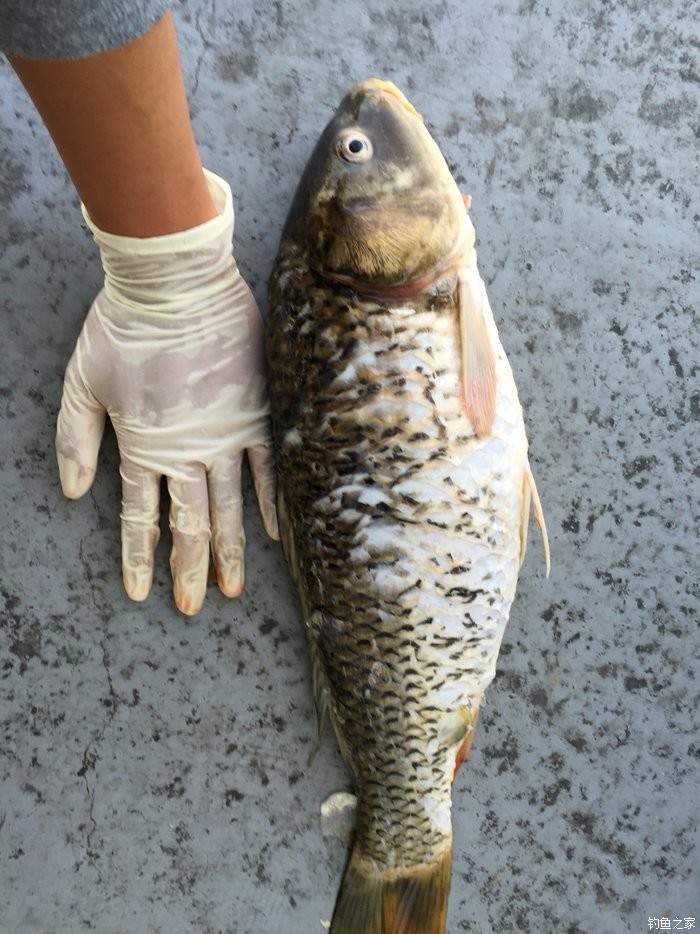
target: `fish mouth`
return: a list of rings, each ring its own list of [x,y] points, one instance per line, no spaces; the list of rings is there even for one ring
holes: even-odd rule
[[[393,82],[373,77],[357,84],[353,90],[354,94],[360,95],[373,93],[380,96],[384,95],[394,99],[406,110],[412,115],[422,121],[422,117],[396,85]]]

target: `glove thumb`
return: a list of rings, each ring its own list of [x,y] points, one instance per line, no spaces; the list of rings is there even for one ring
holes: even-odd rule
[[[76,499],[85,494],[92,484],[96,470],[98,453],[105,426],[105,410],[84,383],[74,354],[67,367],[60,410],[57,419],[56,450],[59,473],[63,493],[69,498]]]

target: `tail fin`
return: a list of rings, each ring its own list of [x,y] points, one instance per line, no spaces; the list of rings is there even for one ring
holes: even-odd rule
[[[444,934],[451,877],[451,844],[434,861],[407,868],[376,871],[354,849],[349,859],[336,904],[329,934]]]

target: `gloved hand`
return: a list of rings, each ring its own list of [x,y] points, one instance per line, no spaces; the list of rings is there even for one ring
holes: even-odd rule
[[[161,476],[166,476],[170,495],[171,563],[176,606],[186,614],[198,613],[204,600],[208,574],[210,541],[220,589],[230,597],[240,594],[244,583],[241,469],[243,451],[247,453],[266,530],[274,538],[278,538],[265,380],[262,322],[257,306],[232,257],[233,209],[229,184],[211,173],[205,173],[219,216],[190,230],[142,240],[111,235],[97,229],[83,208],[84,216],[100,248],[106,283],[89,311],[66,372],[56,440],[58,465],[64,494],[74,499],[83,495],[93,482],[106,414],[111,418],[119,445],[122,482],[122,556],[124,585],[130,598],[143,601],[151,588],[154,550],[159,536],[159,492]]]

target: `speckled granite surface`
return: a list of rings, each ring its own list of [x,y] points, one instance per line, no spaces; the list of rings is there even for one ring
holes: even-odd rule
[[[698,857],[698,410],[698,115],[699,47],[691,3],[511,0],[491,5],[465,0],[337,5],[325,0],[228,5],[195,1],[175,6],[194,121],[207,166],[232,181],[237,211],[237,257],[261,301],[284,215],[310,147],[347,86],[372,73],[395,80],[425,116],[465,191],[472,193],[481,267],[526,411],[534,463],[553,541],[553,576],[546,582],[534,534],[495,680],[455,795],[455,863],[448,931],[636,932],[700,916]],[[114,441],[108,438],[94,489],[77,504],[62,499],[53,460],[53,430],[65,363],[101,275],[95,249],[80,220],[76,198],[43,128],[4,61],[0,66],[0,432],[0,723],[0,931],[55,934],[145,932],[320,932],[332,909],[346,847],[320,830],[320,802],[348,783],[330,735],[318,748],[299,614],[279,547],[266,539],[248,498],[248,588],[241,600],[228,601],[212,586],[202,615],[188,623],[172,606],[164,535],[152,595],[142,607],[127,602],[119,578],[119,488]]]

